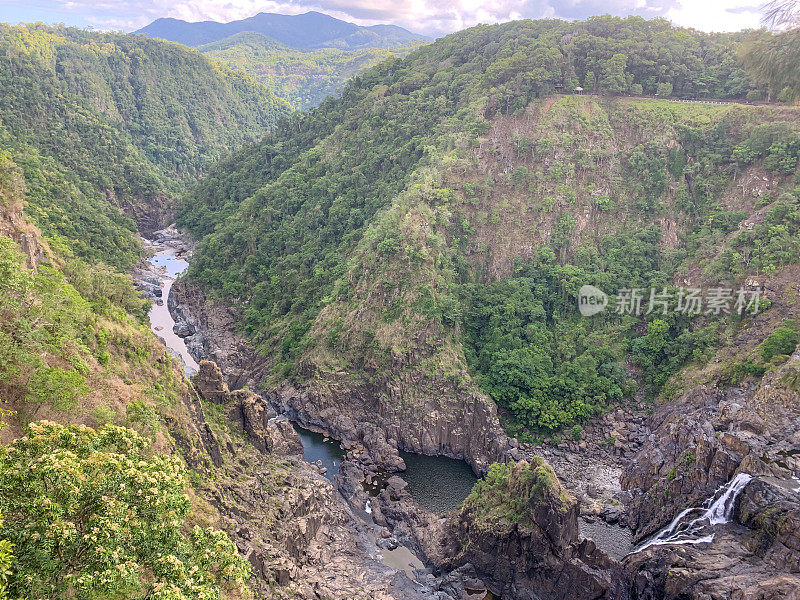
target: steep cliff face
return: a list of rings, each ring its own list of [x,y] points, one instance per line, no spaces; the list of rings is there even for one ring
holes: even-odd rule
[[[201,395],[220,411],[199,427],[209,427],[221,450],[220,460],[212,474],[203,480],[198,492],[212,504],[242,554],[250,560],[254,570],[253,589],[262,597],[281,597],[306,599],[327,598],[338,600],[421,600],[425,598],[404,574],[382,564],[376,557],[376,549],[368,534],[366,525],[354,515],[328,480],[302,458],[303,446],[289,421],[270,419],[273,414],[264,399],[248,390],[229,391],[215,362],[202,361],[194,382]]]
[[[632,521],[639,537],[645,536],[672,518],[681,508],[692,505],[709,496],[738,472],[790,479],[798,466],[792,457],[800,444],[800,405],[797,392],[797,372],[800,365],[800,353],[784,358],[760,379],[748,377],[734,385],[727,378],[732,366],[759,353],[766,333],[799,316],[793,297],[797,290],[797,267],[788,268],[770,282],[768,296],[772,304],[770,310],[754,319],[751,325],[740,332],[730,349],[721,351],[708,367],[686,371],[686,390],[678,399],[662,404],[651,417],[649,424],[653,434],[627,467],[622,478],[623,487],[633,492]]]
[[[173,284],[167,303],[175,322],[187,324],[192,334],[184,339],[190,354],[199,362],[206,359],[218,364],[225,378],[226,383],[236,390],[246,386],[254,388],[268,374],[267,359],[257,354],[251,341],[239,331],[241,315],[232,309],[230,305],[215,300],[207,296],[202,290],[189,285],[182,278]]]
[[[469,565],[497,594],[513,600],[533,600],[547,598],[556,600],[607,599],[627,599],[627,582],[620,565],[598,550],[590,540],[578,543],[578,502],[562,488],[551,468],[538,458],[529,463],[524,461],[502,468],[495,467],[465,502],[463,508],[450,518],[445,527],[445,541],[451,557],[444,564],[451,569]]]
[[[278,158],[290,150],[264,146],[262,154],[250,157],[263,177],[264,187],[248,178],[239,207],[225,194],[235,178],[224,168],[198,192],[197,203],[217,207],[212,216],[225,223],[200,242],[185,294],[217,293],[221,285],[236,290],[231,319],[244,324],[259,359],[246,359],[240,341],[221,340],[228,347],[217,360],[242,363],[230,371],[256,369],[275,404],[343,439],[364,437],[352,429],[363,421],[385,431],[388,443],[409,450],[468,458],[480,469],[513,449],[500,436],[488,392],[523,425],[540,430],[573,424],[609,407],[632,389],[624,380],[633,375],[652,394],[685,362],[707,359],[707,346],[727,342],[709,317],[671,326],[673,338],[692,335],[706,345],[662,358],[661,372],[640,374],[638,369],[650,356],[632,358],[629,343],[643,335],[652,316],[634,324],[607,319],[602,331],[576,316],[575,299],[580,284],[606,282],[612,293],[629,285],[718,286],[720,280],[750,282],[736,257],[751,252],[738,238],[764,225],[778,198],[792,199],[791,174],[765,169],[766,158],[737,162],[735,148],[751,145],[751,136],[796,135],[798,114],[789,108],[695,105],[649,100],[563,96],[532,100],[513,114],[492,114],[471,132],[451,132],[452,150],[433,153],[429,161],[411,170],[402,188],[330,257],[332,267],[309,270],[317,251],[280,243],[289,219],[305,232],[327,201],[312,206],[298,185],[301,170],[319,193],[342,167],[337,150],[368,134],[362,114],[347,114],[348,125],[329,133],[320,147],[298,157],[295,167],[282,171]],[[249,214],[277,241],[267,250],[253,245],[248,264],[220,273],[215,260],[225,260],[243,230],[257,239]],[[583,370],[617,373],[615,382],[576,399],[570,382],[583,381]],[[512,278],[509,288],[492,289],[495,313],[475,318],[475,297],[498,279]],[[554,379],[541,390],[527,384],[545,379],[525,357],[544,348],[549,366],[540,368]],[[276,226],[279,198],[294,197],[304,208]],[[263,254],[265,264],[286,262],[287,276],[261,276],[255,266]],[[383,90],[376,84],[362,110],[383,114]],[[532,305],[500,298],[520,288],[532,290]],[[212,218],[187,200],[183,220],[190,220]],[[335,232],[321,233],[324,219],[309,235],[309,244],[323,244]],[[747,289],[761,289],[767,278],[757,277]],[[604,347],[604,358],[589,356],[595,347]],[[384,190],[381,178],[365,189]],[[680,389],[684,380],[678,377],[669,386]],[[314,113],[303,126],[313,130]]]
[[[652,547],[626,559],[626,568],[631,574],[636,598],[705,598],[726,589],[732,598],[770,598],[797,597],[800,592],[800,546],[798,542],[798,511],[795,475],[798,469],[797,450],[800,446],[800,404],[796,387],[800,355],[796,352],[757,381],[749,377],[734,387],[722,376],[733,362],[754,354],[763,338],[761,331],[771,331],[780,321],[797,315],[792,297],[797,283],[791,267],[769,287],[774,309],[761,316],[737,338],[733,354],[722,352],[712,369],[701,376],[713,383],[695,384],[696,372],[688,377],[688,390],[679,398],[658,408],[649,420],[654,434],[625,469],[621,484],[633,494],[628,517],[639,539],[647,536],[670,521],[683,508],[700,505],[739,472],[755,476],[738,498],[732,523],[716,530],[711,544]]]

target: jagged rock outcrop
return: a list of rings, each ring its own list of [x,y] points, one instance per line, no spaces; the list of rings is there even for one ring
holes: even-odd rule
[[[223,461],[221,448],[218,439],[207,422],[200,399],[195,391],[190,386],[183,398],[183,403],[187,410],[188,419],[184,420],[170,416],[165,416],[165,421],[171,436],[181,450],[182,455],[189,466],[196,470],[207,470],[209,458],[214,467],[219,467]]]
[[[267,404],[262,397],[247,389],[238,390],[231,392],[225,382],[218,366],[213,361],[200,361],[199,370],[193,381],[199,393],[208,401],[225,407],[229,421],[246,434],[253,445],[261,452],[279,455],[297,455],[303,453],[302,441],[286,419],[274,419],[276,415]]]
[[[578,541],[578,502],[561,486],[551,468],[538,458],[529,463],[524,461],[508,467],[501,473],[490,473],[485,482],[480,483],[477,496],[468,498],[461,510],[450,517],[444,529],[445,554],[450,556],[441,566],[449,570],[467,566],[484,581],[489,589],[510,600],[537,600],[544,598],[555,600],[610,599],[627,599],[626,578],[619,564],[597,549],[591,540]]]
[[[749,550],[787,575],[792,574],[798,587],[796,591],[800,594],[800,528],[800,483],[796,480],[784,480],[767,477],[753,480],[745,489],[739,499],[735,516],[737,522],[751,529],[753,533],[746,543]]]
[[[303,446],[288,419],[276,419],[262,397],[248,390],[229,391],[218,366],[210,361],[202,361],[193,382],[196,390],[208,401],[224,406],[225,421],[247,436],[235,436],[218,429],[215,438],[221,458],[212,477],[204,478],[202,491],[222,517],[241,554],[251,562],[254,574],[252,584],[257,597],[272,597],[276,587],[288,597],[311,600],[322,597],[334,600],[428,600],[430,588],[413,583],[407,576],[384,565],[374,556],[366,525],[353,514],[327,479],[302,459]],[[193,431],[209,427],[198,400],[193,412]],[[199,433],[191,443],[180,444],[184,454],[204,454]]]
[[[746,529],[732,525],[716,532],[713,544],[654,546],[625,559],[625,566],[631,580],[631,596],[633,600],[682,600],[691,599],[714,600],[797,600],[800,596],[800,579],[794,574],[776,569],[765,569],[764,563],[749,548],[750,539]]]
[[[621,481],[624,488],[632,492],[634,499],[630,506],[631,520],[639,538],[646,536],[670,520],[681,508],[694,505],[707,498],[739,472],[790,479],[793,471],[788,457],[800,447],[800,402],[798,394],[782,383],[800,367],[800,356],[795,356],[781,368],[763,378],[761,384],[729,389],[703,386],[690,390],[675,402],[660,407],[651,418],[652,436],[624,472]]]
[[[23,205],[22,201],[25,193],[24,180],[15,165],[12,169],[7,163],[1,163],[0,168],[0,178],[4,178],[4,184],[0,190],[0,236],[10,237],[26,256],[26,267],[34,269],[42,262],[50,259],[50,249],[41,237],[41,233],[23,214]]]

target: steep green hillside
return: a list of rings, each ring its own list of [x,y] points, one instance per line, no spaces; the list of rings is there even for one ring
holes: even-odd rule
[[[194,281],[242,308],[247,330],[273,362],[276,380],[288,375],[323,394],[337,381],[342,388],[434,403],[444,379],[457,389],[472,391],[477,383],[506,410],[515,427],[544,432],[582,421],[635,393],[637,379],[648,395],[660,393],[672,375],[688,363],[706,360],[741,322],[741,317],[631,316],[580,317],[576,309],[577,289],[589,282],[615,294],[622,288],[738,284],[748,275],[774,273],[797,259],[796,183],[800,114],[794,109],[682,103],[615,96],[645,94],[742,98],[753,88],[733,55],[738,37],[677,29],[662,21],[600,17],[581,23],[542,21],[478,27],[443,38],[401,60],[388,61],[355,78],[340,97],[284,124],[275,135],[221,163],[178,207],[179,220],[203,240],[190,272]],[[607,94],[603,97],[555,96],[556,86],[573,87],[578,81]]]
[[[61,247],[87,259],[100,259],[121,268],[137,257],[133,218],[143,222],[158,215],[166,198],[197,177],[205,164],[236,146],[259,138],[290,110],[287,104],[246,76],[214,65],[197,53],[171,44],[130,35],[97,33],[59,27],[1,25],[0,50],[5,58],[0,65],[0,83],[4,92],[0,101],[0,148],[10,151],[23,170],[28,192],[26,210],[48,237],[54,238]]]
[[[423,42],[387,49],[377,48],[346,50],[335,48],[325,48],[313,50],[302,50],[294,49],[258,33],[246,32],[237,34],[223,40],[198,47],[199,51],[215,61],[234,69],[242,70],[286,100],[297,109],[302,110],[318,104],[327,96],[338,94],[351,77],[393,56],[404,57]]]
[[[199,496],[198,471],[206,474],[203,490],[215,487],[208,441],[217,442],[204,420],[202,408],[182,369],[146,325],[148,303],[140,298],[130,277],[104,265],[61,256],[47,245],[22,214],[24,194],[23,172],[4,151],[0,155],[0,437],[0,560],[3,566],[0,593],[3,598],[96,597],[156,597],[233,599],[247,597],[251,568],[224,531],[220,514]],[[198,428],[205,427],[203,440]]]

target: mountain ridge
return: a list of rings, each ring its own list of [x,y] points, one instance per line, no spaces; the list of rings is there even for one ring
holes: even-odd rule
[[[198,46],[197,50],[214,61],[225,65],[233,70],[243,71],[272,90],[300,111],[319,104],[325,97],[339,93],[350,78],[382,61],[395,57],[402,58],[425,43],[420,41],[390,48],[371,48],[345,49],[330,47],[306,49],[293,48],[261,33],[248,31],[239,33],[215,42]]]
[[[407,43],[413,40],[426,38],[395,25],[359,26],[316,11],[311,11],[298,15],[289,15],[261,12],[249,18],[223,23],[212,21],[189,22],[169,17],[160,18],[133,33],[155,37],[195,47],[222,40],[238,33],[249,32],[260,33],[293,48],[310,48],[333,47],[346,49],[369,48],[386,48]]]

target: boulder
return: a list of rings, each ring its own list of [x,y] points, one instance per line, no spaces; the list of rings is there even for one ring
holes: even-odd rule
[[[222,372],[215,362],[204,360],[199,363],[199,370],[192,380],[197,390],[203,398],[212,403],[217,404],[224,404],[227,400],[230,393],[229,389],[223,378]]]

